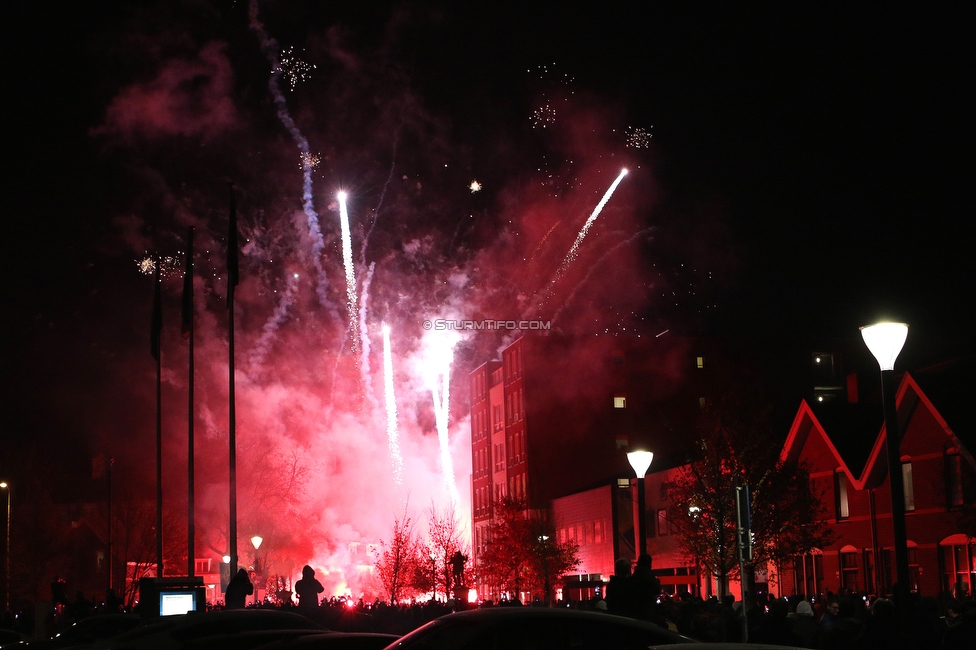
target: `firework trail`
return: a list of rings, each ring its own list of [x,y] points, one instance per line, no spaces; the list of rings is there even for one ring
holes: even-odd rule
[[[593,223],[594,223],[600,214],[624,176],[628,173],[624,168],[608,189],[601,200],[597,205],[579,232],[575,241],[555,276],[552,282],[557,281],[569,266],[577,257],[579,248]]]
[[[397,410],[394,386],[390,332],[390,327],[384,322],[382,325],[383,347],[384,388],[387,419],[387,432],[393,473],[395,483],[399,488],[402,484],[403,462],[399,444],[399,434],[397,418]]]
[[[258,17],[258,0],[251,0],[249,7],[250,28],[257,34],[261,48],[271,65],[271,74],[269,80],[269,89],[274,99],[278,118],[290,133],[299,149],[302,161],[303,185],[303,210],[306,216],[309,232],[312,242],[312,259],[317,275],[316,291],[320,304],[334,312],[328,297],[328,278],[322,266],[321,258],[324,242],[313,200],[313,187],[312,172],[314,165],[310,163],[314,158],[310,151],[309,143],[295,123],[288,109],[286,100],[280,85],[282,70],[278,60],[278,43],[268,35]]]
[[[346,201],[346,192],[339,192],[337,196],[339,202],[343,260],[345,271],[347,302],[347,308],[349,320],[350,344],[350,349],[353,356],[358,355],[360,343],[358,309],[358,302],[354,265],[352,257],[351,236]]]
[[[362,290],[360,295],[358,316],[359,320],[359,329],[361,340],[361,352],[360,365],[361,381],[369,404],[375,410],[378,406],[374,393],[372,383],[370,379],[370,360],[371,344],[367,322],[368,310],[367,306],[370,286],[375,268],[375,261],[369,265],[363,280]]]
[[[252,366],[257,366],[263,363],[265,357],[274,341],[279,328],[287,315],[289,309],[293,303],[299,283],[299,273],[294,273],[288,279],[286,288],[280,295],[280,299],[271,316],[263,327],[261,336],[255,344],[249,357],[249,361]]]
[[[444,483],[454,505],[460,503],[450,451],[449,442],[449,425],[450,401],[449,397],[450,377],[450,370],[454,355],[454,350],[457,340],[448,333],[444,337],[434,341],[432,352],[434,357],[431,361],[429,380],[432,396],[441,455],[441,461]]]
[[[628,173],[627,169],[623,169],[613,182],[582,227],[568,253],[552,279],[548,284],[538,305],[539,310],[548,301],[554,285],[562,276],[577,257],[579,249],[589,230],[600,214],[624,176]]]
[[[565,308],[571,303],[579,289],[586,284],[595,271],[603,262],[620,249],[628,245],[642,235],[647,234],[654,231],[654,227],[641,230],[635,233],[623,241],[619,242],[608,250],[590,266],[586,274],[579,283],[575,285],[570,293],[562,304],[553,314],[552,320],[557,321]]]
[[[401,124],[394,133],[392,157],[389,173],[380,195],[376,208],[374,210],[374,216],[369,229],[365,234],[360,253],[360,263],[365,266],[366,260],[366,256],[369,240],[379,218],[382,205],[388,188],[392,180],[395,169],[400,128]]]

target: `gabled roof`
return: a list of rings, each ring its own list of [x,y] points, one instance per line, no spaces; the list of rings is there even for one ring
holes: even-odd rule
[[[801,400],[800,406],[780,455],[782,461],[796,461],[810,441],[811,434],[824,443],[835,461],[835,467],[840,467],[847,475],[849,482],[854,483],[855,478],[832,440],[825,430],[817,416],[806,400]]]
[[[904,437],[905,428],[919,406],[928,410],[944,432],[949,442],[959,449],[964,458],[975,467],[974,460],[970,452],[963,443],[953,432],[945,420],[912,376],[907,371],[896,393],[896,405],[898,425]],[[887,474],[886,429],[883,424],[860,478],[855,484],[858,489],[878,487],[883,482]]]
[[[865,458],[865,441],[872,440],[868,432],[874,430],[881,415],[879,405],[834,404],[819,406],[815,409],[804,399],[799,408],[780,456],[781,460],[797,460],[811,440],[811,434],[821,439],[836,463],[845,473],[853,487],[859,490],[876,487],[883,482],[887,474],[886,431],[883,422]],[[901,429],[910,421],[919,406],[928,410],[945,433],[947,441],[959,449],[964,458],[976,469],[976,463],[969,449],[955,434],[910,373],[905,373],[896,393],[896,408]],[[845,441],[840,446],[834,441]]]

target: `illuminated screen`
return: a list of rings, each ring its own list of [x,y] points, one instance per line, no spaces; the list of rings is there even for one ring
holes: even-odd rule
[[[160,616],[180,615],[192,611],[196,611],[196,594],[192,591],[182,591],[178,592],[160,592],[159,596],[160,610]]]

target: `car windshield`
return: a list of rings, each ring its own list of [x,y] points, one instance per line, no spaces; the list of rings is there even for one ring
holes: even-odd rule
[[[612,650],[643,650],[650,645],[688,643],[690,639],[653,625],[640,625],[626,619],[608,616],[602,619],[540,616],[523,618],[505,617],[490,621],[445,617],[409,635],[392,647],[405,649],[443,650],[463,648],[467,650],[568,650],[596,647]]]

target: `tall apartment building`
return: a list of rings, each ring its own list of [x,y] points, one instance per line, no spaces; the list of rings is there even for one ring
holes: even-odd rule
[[[483,551],[495,503],[505,495],[523,499],[531,509],[550,509],[555,499],[597,487],[617,484],[619,478],[633,476],[625,452],[640,445],[654,450],[656,467],[682,458],[690,425],[703,398],[706,374],[700,344],[674,337],[657,339],[610,337],[585,340],[526,335],[502,349],[500,360],[488,360],[470,373],[472,546],[475,564]],[[622,522],[593,522],[593,530],[601,530],[600,538],[611,541],[614,555],[633,554],[632,517]],[[630,551],[619,550],[620,543],[626,544],[629,536]],[[630,532],[616,530],[621,524],[630,527]]]

